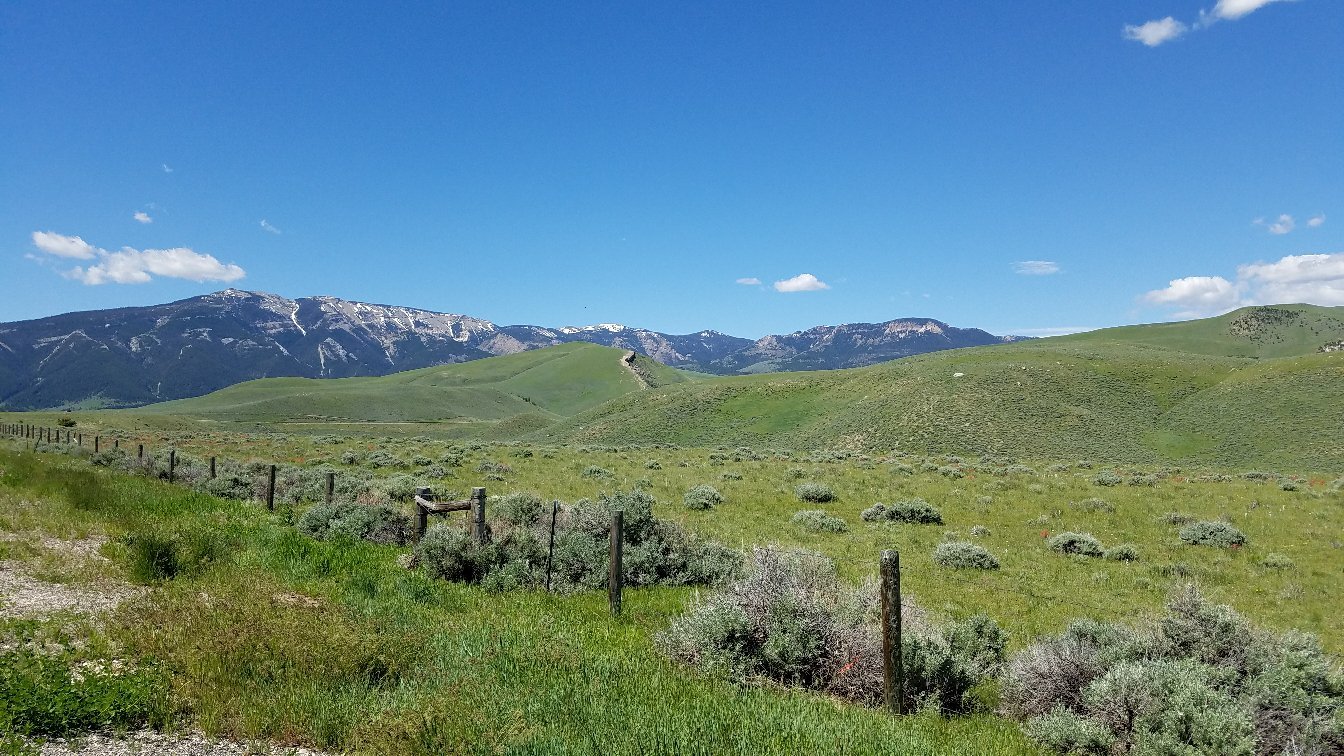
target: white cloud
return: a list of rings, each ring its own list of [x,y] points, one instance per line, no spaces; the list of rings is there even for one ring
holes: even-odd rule
[[[1052,261],[1033,260],[1014,262],[1014,268],[1015,272],[1021,275],[1030,275],[1037,276],[1054,274],[1060,272],[1060,268],[1058,264]]]
[[[52,232],[36,231],[31,236],[33,242],[41,251],[61,257],[79,259],[92,259],[99,250],[86,242],[78,236],[68,236]]]
[[[1269,233],[1277,235],[1284,235],[1293,231],[1296,226],[1295,220],[1292,216],[1285,214],[1281,214],[1276,221],[1268,226]]]
[[[154,276],[184,279],[198,282],[211,281],[235,281],[247,275],[239,265],[222,263],[212,255],[196,252],[188,248],[154,249],[138,250],[127,246],[114,253],[92,246],[79,237],[62,235],[51,232],[34,232],[32,236],[34,243],[40,250],[59,257],[90,260],[96,258],[98,262],[87,267],[79,266],[62,272],[63,276],[91,285],[110,283],[148,283]]]
[[[1177,317],[1198,317],[1216,314],[1247,305],[1303,303],[1331,306],[1344,305],[1344,253],[1286,256],[1273,263],[1256,263],[1238,266],[1235,283],[1220,277],[1191,277],[1174,280],[1164,289],[1149,292],[1142,298],[1150,303],[1180,308]]]
[[[736,283],[742,285],[760,285],[761,283],[760,279],[755,277],[747,277],[736,279]]]
[[[260,227],[267,232],[278,235],[283,232],[263,218],[260,222]]]
[[[1309,219],[1307,222],[1308,227],[1317,228],[1325,224],[1326,218],[1326,214],[1320,214]]]
[[[803,273],[791,278],[774,282],[773,287],[777,292],[794,292],[813,291],[829,289],[829,286],[810,273]]]
[[[1140,25],[1126,25],[1123,32],[1126,39],[1138,41],[1147,46],[1154,47],[1178,38],[1186,33],[1190,29],[1187,25],[1169,16],[1162,19],[1149,21]]]
[[[142,224],[149,224],[153,222],[152,218],[148,213],[141,211],[133,213],[133,219]]]
[[[1197,317],[1220,313],[1237,307],[1240,300],[1238,288],[1235,284],[1220,276],[1193,276],[1170,281],[1166,288],[1147,292],[1143,298],[1150,303],[1181,308],[1176,314],[1179,317]]]
[[[1280,2],[1284,0],[1219,0],[1212,11],[1201,14],[1202,19],[1236,20],[1274,2]]]
[[[164,173],[170,174],[174,172],[174,169],[165,163],[161,166]]]

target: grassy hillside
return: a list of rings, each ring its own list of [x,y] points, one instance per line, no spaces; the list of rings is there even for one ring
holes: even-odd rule
[[[135,415],[168,415],[236,422],[420,423],[429,422],[499,425],[531,430],[642,388],[637,378],[621,361],[624,351],[583,343],[576,343],[462,364],[433,367],[374,378],[325,379],[281,378],[246,382],[197,398],[167,402],[135,410]],[[642,357],[637,364],[649,385],[664,386],[688,380],[687,375]]]
[[[860,370],[751,376],[679,386],[613,401],[536,434],[545,440],[613,444],[664,442],[698,446],[745,444],[803,449],[829,447],[945,453],[1000,454],[1040,459],[1091,459],[1148,464],[1166,462],[1223,466],[1266,466],[1291,470],[1344,470],[1344,448],[1337,429],[1344,426],[1344,355],[1314,353],[1321,343],[1341,336],[1332,310],[1299,306],[1272,310],[1303,313],[1295,319],[1259,308],[1205,321],[1114,329],[1076,336],[924,355]]]

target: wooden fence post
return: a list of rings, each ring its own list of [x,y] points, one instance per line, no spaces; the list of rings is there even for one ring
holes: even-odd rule
[[[96,453],[100,452],[100,448],[101,444],[100,436],[95,435],[93,440],[94,452]],[[82,447],[82,435],[80,441]]]
[[[139,444],[138,445],[137,459],[143,459],[144,455],[144,447],[143,443]]]
[[[171,449],[169,455],[168,480],[170,483],[174,482],[175,476],[176,454],[175,449]]]
[[[556,522],[558,514],[559,501],[553,499],[547,560],[546,567],[545,590],[549,593],[551,589],[551,581],[552,567],[555,539]]]
[[[422,506],[417,501],[417,512],[416,541],[419,542],[425,534],[427,529],[429,510]],[[432,501],[432,492],[429,487],[416,488],[416,496],[427,501]]]
[[[115,449],[119,449],[119,438],[114,438],[114,447]]]
[[[331,505],[334,499],[335,476],[335,472],[328,472],[326,476],[325,504]],[[429,489],[423,489],[427,491]]]
[[[609,594],[611,612],[613,616],[619,616],[621,612],[623,581],[622,556],[623,536],[623,510],[616,510],[613,514],[610,535]]]
[[[215,455],[210,457],[209,472],[209,479],[216,479],[216,459]]]
[[[486,489],[482,487],[477,487],[471,489],[471,510],[473,518],[473,534],[479,544],[484,544],[488,541],[486,523]]]
[[[269,466],[268,482],[266,498],[267,507],[268,511],[274,511],[274,503],[276,472],[276,465],[273,464]]]
[[[883,642],[884,693],[886,707],[891,714],[899,715],[903,713],[904,675],[902,653],[902,627],[899,552],[894,550],[883,550],[880,561],[882,608]]]
[[[84,445],[84,435],[85,434],[81,433],[75,436],[79,439],[79,445],[82,446]],[[98,436],[93,436],[94,440],[93,445],[96,446],[98,445]],[[96,448],[94,451],[98,451]]]

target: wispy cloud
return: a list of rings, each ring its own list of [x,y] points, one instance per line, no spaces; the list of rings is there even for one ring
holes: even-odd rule
[[[1326,220],[1326,214],[1321,214],[1310,218],[1307,222],[1307,227],[1316,228],[1323,226]]]
[[[1149,47],[1155,47],[1178,38],[1185,34],[1190,29],[1187,25],[1169,16],[1162,19],[1154,20],[1138,25],[1125,25],[1123,34],[1126,39],[1137,41]]]
[[[1276,221],[1267,226],[1268,232],[1275,235],[1284,235],[1290,233],[1295,229],[1296,225],[1294,218],[1290,215],[1286,214],[1281,214]]]
[[[161,165],[161,167],[164,173],[170,174],[174,172],[174,169],[165,163]]]
[[[761,279],[754,277],[737,278],[735,283],[742,285],[756,286],[761,284]]]
[[[1051,275],[1060,272],[1060,267],[1056,262],[1040,260],[1016,261],[1013,266],[1016,273],[1020,275],[1029,275],[1036,276]]]
[[[265,231],[277,235],[282,234],[281,230],[263,218],[260,222],[260,227]]]
[[[1344,305],[1344,253],[1288,255],[1274,262],[1245,264],[1238,267],[1235,282],[1220,276],[1194,276],[1171,281],[1166,288],[1148,292],[1141,299],[1151,304],[1176,308],[1175,317],[1199,317],[1216,314],[1247,305],[1291,303],[1306,303],[1329,306]]]
[[[147,213],[143,211],[138,211],[133,214],[134,220],[142,224],[149,224],[153,222],[152,217]]]
[[[78,259],[92,259],[99,250],[88,243],[78,236],[69,236],[47,231],[34,231],[31,236],[34,245],[43,252],[60,257]]]
[[[1213,9],[1201,10],[1193,26],[1169,16],[1136,25],[1124,25],[1123,30],[1124,39],[1137,41],[1151,48],[1179,38],[1190,31],[1206,29],[1217,22],[1237,20],[1272,3],[1294,1],[1296,0],[1218,0]]]
[[[791,278],[774,282],[773,287],[777,292],[798,292],[813,291],[829,289],[829,285],[825,283],[812,274],[808,273],[803,273]]]
[[[79,266],[63,271],[62,276],[90,285],[113,283],[148,283],[155,276],[196,281],[235,281],[247,275],[242,268],[233,264],[224,264],[211,255],[194,251],[188,248],[154,249],[139,250],[129,247],[113,252],[90,245],[78,236],[69,236],[48,232],[34,232],[31,236],[36,247],[43,252],[59,257],[89,260],[97,259],[96,263],[87,267]]]

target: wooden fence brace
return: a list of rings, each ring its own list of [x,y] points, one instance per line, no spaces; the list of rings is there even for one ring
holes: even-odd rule
[[[326,479],[325,502],[328,505],[332,504],[334,498],[335,476],[335,472],[327,472]],[[427,491],[429,489],[423,489]]]
[[[215,455],[210,457],[209,472],[209,479],[216,479],[216,459]]]
[[[897,715],[903,714],[904,674],[902,652],[902,627],[899,552],[895,550],[883,550],[880,558],[883,642],[884,695],[886,707],[890,713]]]
[[[429,514],[438,514],[445,515],[452,512],[461,511],[468,511],[474,513],[467,515],[470,521],[477,510],[475,496],[476,492],[480,491],[480,508],[483,512],[484,496],[484,489],[473,489],[473,499],[457,501],[437,501],[430,488],[416,488],[414,499],[417,509],[416,541],[420,540],[427,530]],[[476,524],[472,522],[473,536]]]
[[[168,476],[168,480],[170,483],[174,482],[175,476],[176,454],[175,449],[171,449],[169,455]]]
[[[615,510],[613,514],[610,535],[609,596],[611,612],[613,616],[619,616],[621,612],[623,581],[622,550],[623,542],[623,510]]]
[[[555,539],[556,522],[558,514],[559,501],[553,499],[548,550],[546,565],[545,590],[549,593],[551,589],[551,582],[552,568]]]
[[[274,503],[276,472],[276,465],[273,464],[269,466],[268,482],[266,498],[267,507],[268,511],[274,511]]]
[[[428,502],[433,500],[433,495],[431,489],[426,487],[417,488],[415,492],[417,507],[416,541],[418,542],[424,535],[427,529],[428,517],[430,510],[424,506],[422,502]]]
[[[486,523],[486,489],[482,487],[475,487],[471,489],[471,509],[473,520],[472,533],[478,543],[485,544],[488,539]]]

